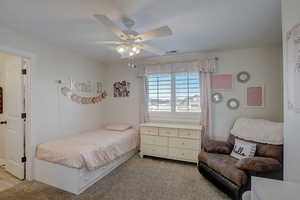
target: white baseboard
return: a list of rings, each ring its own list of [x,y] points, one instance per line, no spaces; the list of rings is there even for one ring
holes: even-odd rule
[[[0,158],[0,166],[5,165],[5,159]]]

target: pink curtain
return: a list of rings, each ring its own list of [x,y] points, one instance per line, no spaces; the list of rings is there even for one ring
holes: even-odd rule
[[[148,94],[147,96],[148,91],[147,80],[147,76],[145,76],[145,69],[144,67],[140,67],[138,72],[139,88],[139,95],[140,93],[139,102],[139,123],[144,123],[148,121],[149,121],[148,101]]]
[[[208,139],[213,137],[212,122],[212,102],[211,98],[212,94],[212,90],[211,83],[212,75],[216,70],[217,62],[217,58],[213,57],[214,58],[208,58],[199,62],[199,70],[200,80],[201,95],[200,99],[201,107],[201,124],[203,127],[203,133],[202,142],[205,143]]]

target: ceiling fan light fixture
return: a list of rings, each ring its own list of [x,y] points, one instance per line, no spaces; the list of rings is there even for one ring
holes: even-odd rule
[[[134,46],[132,49],[133,52],[137,52],[138,50],[138,48]]]
[[[136,54],[133,52],[129,52],[129,56],[132,56]]]
[[[122,47],[118,47],[117,50],[119,53],[123,53],[125,50],[125,48],[121,46]]]

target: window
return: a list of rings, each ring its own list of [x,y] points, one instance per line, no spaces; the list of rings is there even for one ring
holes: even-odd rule
[[[184,113],[196,113],[201,111],[200,106],[200,98],[199,77],[198,73],[193,72],[184,72],[180,73],[170,73],[160,74],[148,75],[146,84],[148,88],[148,108],[150,113],[171,113],[175,114]]]
[[[172,107],[171,99],[172,93],[171,88],[172,90],[172,84],[171,75],[169,74],[159,74],[157,75],[152,75],[148,76],[148,89],[149,95],[148,93],[149,107],[149,111],[152,112],[171,112],[171,105]]]
[[[176,98],[175,107],[175,112],[200,112],[200,98],[199,79],[199,75],[196,73],[178,73],[180,74],[175,74],[175,94]]]

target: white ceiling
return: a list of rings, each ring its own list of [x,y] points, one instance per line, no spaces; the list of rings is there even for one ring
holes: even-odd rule
[[[136,21],[135,30],[141,33],[163,25],[169,25],[174,32],[173,36],[159,39],[148,42],[148,43],[165,51],[176,50],[182,53],[184,52],[205,51],[232,48],[255,47],[257,46],[279,44],[281,43],[281,5],[280,0],[26,0],[22,1],[18,0],[0,0],[0,23],[15,29],[18,31],[53,42],[79,52],[85,55],[105,61],[118,59],[119,55],[114,51],[103,46],[94,44],[94,41],[109,40],[117,40],[118,38],[108,31],[91,16],[94,14],[106,14],[117,24],[121,27],[120,18],[123,15],[129,16]],[[142,56],[148,56],[149,54],[142,53]]]

